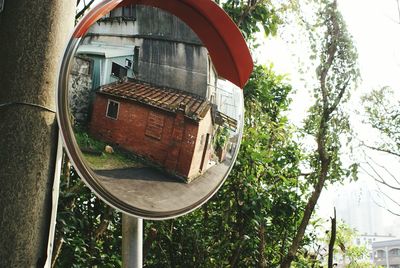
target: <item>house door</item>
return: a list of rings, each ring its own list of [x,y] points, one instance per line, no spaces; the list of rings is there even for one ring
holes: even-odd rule
[[[205,169],[208,164],[208,158],[206,161],[206,157],[208,149],[209,142],[210,136],[211,135],[207,133],[205,142],[203,151],[201,164],[200,166],[200,170],[201,172]]]

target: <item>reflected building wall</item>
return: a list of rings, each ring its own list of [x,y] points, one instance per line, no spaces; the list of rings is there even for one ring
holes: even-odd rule
[[[222,79],[217,80],[216,103],[217,107],[218,105],[218,110],[222,113],[238,121],[240,121],[243,107],[241,107],[241,101],[242,89],[233,84]]]
[[[73,114],[73,121],[77,123],[86,122],[90,119],[88,117],[90,113],[89,100],[93,97],[91,96],[92,90],[92,70],[93,63],[91,59],[84,58],[80,57],[75,57],[72,70],[69,79],[70,86],[69,99],[71,113]]]
[[[123,8],[116,9],[93,25],[87,33],[83,45],[105,45],[123,49],[130,49],[131,53],[129,57],[133,58],[134,77],[139,80],[161,86],[173,88],[193,93],[208,99],[213,95],[208,84],[212,83],[216,84],[216,74],[214,68],[210,67],[208,61],[208,52],[196,35],[187,25],[178,18],[162,10],[152,7],[138,5],[132,7],[131,18],[122,16]],[[109,63],[105,63],[102,76],[107,77],[109,73]],[[101,79],[101,85],[113,82],[107,79]]]
[[[210,167],[211,149],[210,143],[213,130],[213,122],[211,114],[211,106],[209,102],[182,91],[171,91],[132,81],[122,83],[115,83],[106,86],[96,94],[91,122],[89,128],[90,133],[98,139],[105,141],[134,153],[160,166],[171,173],[175,174],[189,182],[206,171]],[[112,113],[110,113],[111,106],[112,102]],[[175,103],[170,102],[175,99]]]

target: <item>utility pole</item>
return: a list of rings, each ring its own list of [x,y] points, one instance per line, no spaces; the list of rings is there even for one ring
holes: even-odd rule
[[[55,118],[55,91],[57,87],[58,71],[64,48],[74,25],[75,1],[67,0],[0,0],[2,5],[0,13],[0,240],[2,244],[0,248],[0,267],[43,267],[47,257],[47,246],[49,234],[52,202],[52,192],[57,144],[58,130]]]

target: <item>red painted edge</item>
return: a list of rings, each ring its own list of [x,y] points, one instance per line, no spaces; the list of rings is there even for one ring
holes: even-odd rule
[[[75,31],[74,36],[78,38],[83,36],[91,25],[115,7],[126,6],[132,4],[138,4],[156,7],[172,13],[186,23],[198,36],[208,50],[213,63],[219,76],[224,78],[242,88],[247,82],[253,69],[253,63],[251,55],[246,43],[238,28],[228,15],[217,4],[210,0],[109,0],[104,2],[95,8],[80,22]]]
[[[96,6],[92,9],[91,9],[89,13],[82,18],[76,27],[73,34],[73,37],[77,38],[81,38],[94,23],[105,15],[113,9],[122,2],[124,1],[122,0],[106,0]]]

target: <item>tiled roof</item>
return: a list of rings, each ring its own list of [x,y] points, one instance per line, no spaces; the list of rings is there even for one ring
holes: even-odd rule
[[[211,107],[211,103],[199,96],[180,90],[168,89],[155,86],[145,83],[133,80],[128,80],[128,81],[112,83],[101,87],[99,93],[118,97],[123,99],[132,100],[168,111],[172,112],[183,111],[186,117],[190,118],[197,121],[201,120],[206,114]]]

